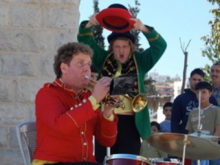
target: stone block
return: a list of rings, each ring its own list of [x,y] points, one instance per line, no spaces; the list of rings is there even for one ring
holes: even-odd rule
[[[43,79],[38,79],[22,78],[17,78],[16,81],[17,84],[16,89],[16,100],[17,102],[26,103],[33,103],[35,99],[35,96],[38,90],[42,87],[45,82]]]
[[[7,26],[9,23],[9,6],[8,5],[0,4],[0,26]]]
[[[9,142],[9,147],[11,148],[15,148],[19,149],[18,140],[17,141],[16,130],[16,125],[9,128],[9,136],[8,134],[9,140],[8,138]]]
[[[41,6],[39,5],[32,4],[30,5],[20,5],[12,6],[11,9],[11,18],[12,26],[18,26],[27,27],[25,26],[32,27],[40,27],[41,23],[41,18],[42,18],[41,14],[42,14]]]
[[[42,55],[36,56],[34,57],[33,60],[34,61],[32,67],[34,73],[33,74],[34,76],[39,77],[48,77],[46,78],[51,77],[53,79],[55,76],[53,68],[54,59],[55,53],[55,48],[53,52],[52,51],[50,52],[45,52],[47,53]]]
[[[14,55],[9,55],[4,53],[0,54],[0,74],[3,75],[8,76],[6,75],[15,76],[19,76],[44,77],[54,77],[53,65],[55,53],[55,48],[54,51],[48,52],[41,54],[25,53],[21,54],[11,53]]]
[[[64,4],[71,4],[69,3],[74,4],[75,4],[75,3],[80,1],[78,0],[61,0],[63,1],[57,0],[44,0],[43,3],[50,3],[48,4],[58,3],[63,5]]]
[[[32,104],[13,103],[4,102],[0,102],[0,125],[3,126],[7,126],[8,128],[17,124],[22,121],[30,120],[30,111]]]
[[[56,5],[58,6],[49,6],[45,7],[43,19],[43,26],[53,28],[73,28],[74,26],[74,22],[78,22],[79,18],[79,14],[78,14],[73,10],[76,10],[77,9],[73,7],[75,6],[63,7],[65,6],[60,6]]]
[[[69,30],[60,30],[57,34],[57,38],[55,39],[56,41],[56,49],[57,49],[64,44],[67,44],[65,43],[76,41],[76,37],[77,33],[74,33],[76,32],[72,29],[67,29]]]
[[[8,102],[12,101],[11,102],[15,100],[15,88],[16,84],[14,80],[8,79],[4,78],[6,79],[0,79],[0,100],[3,101]]]
[[[46,51],[50,51],[54,49],[55,42],[54,40],[54,36],[55,32],[51,30],[44,30],[46,29],[39,30],[31,29],[33,30],[27,29],[10,29],[1,28],[0,31],[0,51],[5,51],[16,52],[14,51],[21,52],[28,52],[41,53]]]
[[[1,165],[24,165],[24,164],[20,151],[17,150],[15,151],[4,149],[6,150],[0,150],[0,155]]]
[[[1,54],[0,57],[0,59],[2,63],[2,68],[1,73],[2,75],[19,76],[33,76],[33,72],[34,72],[32,67],[34,62],[34,61],[31,55],[17,55],[19,54],[13,55],[9,55]]]
[[[32,104],[31,108],[30,106],[30,114],[29,119],[33,121],[36,121],[35,112],[35,104]]]
[[[18,4],[23,3],[30,4],[34,4],[38,3],[43,4],[47,3],[48,4],[58,4],[56,3],[63,4],[78,4],[80,0],[18,0],[20,1],[16,0],[2,0],[2,1],[14,3],[20,3]]]
[[[0,126],[0,131],[1,129],[0,134],[0,148],[5,147],[6,148],[8,144],[8,128],[6,127]]]

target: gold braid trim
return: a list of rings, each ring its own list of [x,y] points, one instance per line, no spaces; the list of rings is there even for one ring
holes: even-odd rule
[[[112,136],[110,136],[103,134],[102,135],[103,137],[111,139],[112,138],[114,138],[118,135],[116,134]]]
[[[158,33],[156,36],[148,39],[148,41],[154,41],[158,39],[160,35]]]
[[[79,34],[79,36],[92,36],[94,34],[91,32],[87,32],[89,33]]]
[[[68,115],[75,125],[79,128],[78,124],[77,123],[69,113],[67,112],[66,114]]]

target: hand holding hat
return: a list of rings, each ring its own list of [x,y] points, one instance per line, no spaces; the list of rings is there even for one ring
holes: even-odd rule
[[[133,27],[135,30],[139,30],[147,33],[148,32],[150,31],[141,21],[140,19],[130,18],[130,19],[134,21],[134,23]]]
[[[96,18],[96,15],[98,14],[95,14],[91,16],[89,21],[86,25],[86,28],[88,28],[92,26],[99,25],[99,23]]]

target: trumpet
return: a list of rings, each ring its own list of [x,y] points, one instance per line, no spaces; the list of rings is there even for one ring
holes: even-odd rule
[[[124,105],[122,100],[117,97],[112,96],[109,94],[103,99],[102,103],[110,105],[114,107],[115,108],[120,108],[124,109],[125,107],[125,105]],[[89,80],[89,83],[87,88],[91,91],[93,90],[96,83],[96,80],[93,79],[92,76],[85,75],[85,78]]]
[[[129,95],[126,94],[122,95],[126,98],[131,100],[131,103],[133,112],[137,113],[141,111],[146,107],[148,103],[147,96],[146,94],[139,94],[134,97],[134,98],[129,96]],[[121,100],[119,97],[115,97],[109,94],[103,99],[102,103],[103,102],[104,104],[108,104],[114,107],[115,108],[120,108],[124,109],[125,107],[125,105],[122,98]],[[96,82],[91,76],[85,75],[85,79],[86,77],[90,82],[88,86],[88,88],[92,91]]]
[[[135,96],[132,100],[132,110],[136,113],[141,111],[146,107],[148,103],[147,96],[146,94],[139,94]]]

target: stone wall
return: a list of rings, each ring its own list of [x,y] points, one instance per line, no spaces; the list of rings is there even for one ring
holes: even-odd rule
[[[30,120],[35,120],[34,113],[34,104],[35,94],[45,81],[51,81],[55,78],[52,67],[53,61],[53,57],[58,47],[69,41],[76,41],[76,37],[79,21],[79,6],[80,0],[0,0],[0,165],[10,165],[14,164],[18,165],[22,165],[23,161],[19,150],[15,132],[15,126],[20,122]]]

